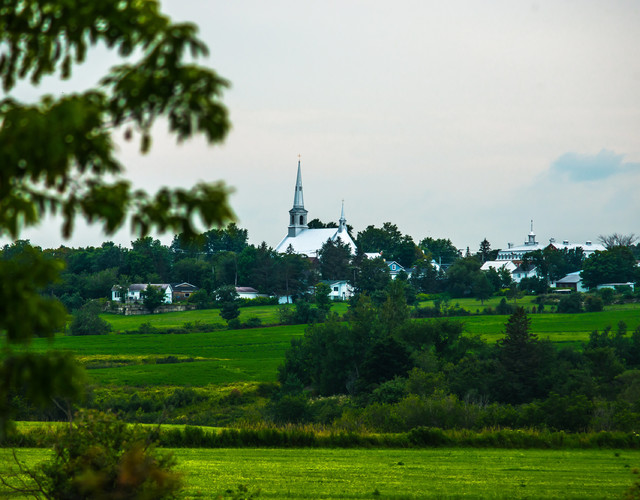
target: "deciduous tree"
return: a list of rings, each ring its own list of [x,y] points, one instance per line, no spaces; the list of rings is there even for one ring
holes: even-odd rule
[[[164,187],[152,196],[141,190],[134,190],[123,176],[124,167],[115,156],[114,133],[123,134],[126,139],[138,136],[142,153],[150,150],[152,127],[161,117],[179,141],[201,133],[210,143],[222,140],[230,127],[227,112],[219,99],[227,82],[210,69],[192,62],[207,53],[207,48],[197,36],[197,27],[188,23],[176,24],[160,12],[158,1],[130,2],[33,1],[5,0],[0,7],[0,78],[5,96],[0,103],[0,236],[18,237],[24,228],[34,226],[50,213],[62,216],[62,235],[71,236],[76,216],[98,224],[110,235],[128,222],[137,236],[146,237],[151,231],[172,231],[195,235],[196,218],[206,227],[223,224],[234,216],[227,202],[228,190],[221,184],[199,184],[190,189]],[[61,303],[41,294],[42,290],[58,277],[63,265],[27,248],[14,258],[0,262],[0,281],[12,284],[0,291],[0,330],[4,332],[0,360],[0,434],[11,415],[8,394],[16,390],[42,403],[57,394],[71,395],[79,389],[78,368],[67,355],[14,351],[15,344],[27,345],[34,336],[51,337],[67,320]],[[98,44],[117,50],[128,61],[111,69],[97,87],[74,93],[42,97],[38,102],[26,104],[11,95],[18,81],[28,79],[35,85],[46,75],[70,76],[74,65],[84,61],[90,48]]]

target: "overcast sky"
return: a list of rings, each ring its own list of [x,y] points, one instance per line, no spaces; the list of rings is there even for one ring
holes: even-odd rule
[[[140,157],[136,146],[121,142],[119,154],[135,184],[153,190],[163,185],[189,186],[200,180],[223,180],[235,189],[231,201],[240,225],[249,230],[250,242],[276,245],[286,232],[293,196],[298,157],[301,153],[305,205],[311,218],[337,222],[343,198],[347,220],[357,231],[389,220],[417,241],[427,236],[450,238],[457,246],[475,251],[485,236],[495,249],[525,242],[531,218],[539,240],[595,241],[599,234],[640,232],[640,1],[625,1],[381,1],[377,0],[265,1],[172,0],[163,2],[164,9],[177,21],[195,21],[212,54],[203,61],[232,83],[224,98],[234,126],[223,146],[208,146],[200,138],[178,146],[161,125],[155,129],[152,153]],[[35,91],[23,87],[15,94],[26,99],[41,94],[92,86],[118,58],[98,50],[65,86],[49,78]],[[79,230],[71,241],[61,240],[57,225],[49,223],[22,235],[46,247],[100,245],[106,238],[97,230]],[[125,230],[109,239],[127,245],[133,237]]]

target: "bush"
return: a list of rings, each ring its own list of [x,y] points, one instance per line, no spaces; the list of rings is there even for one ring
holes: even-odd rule
[[[99,314],[101,311],[100,305],[96,302],[93,301],[88,303],[76,312],[69,327],[71,335],[97,335],[106,334],[111,331],[111,325],[100,317]]]
[[[307,397],[303,394],[296,395],[285,395],[278,399],[270,403],[268,410],[274,422],[279,423],[302,423],[311,420],[311,411]]]
[[[141,334],[152,334],[157,333],[160,331],[149,322],[144,322],[139,325],[137,332]]]
[[[496,308],[496,314],[503,315],[511,315],[513,312],[513,306],[507,303],[506,299],[503,297],[500,302],[498,306]]]
[[[558,313],[578,313],[583,312],[582,303],[582,293],[574,292],[561,298],[557,310]]]
[[[230,321],[235,319],[239,317],[240,313],[239,306],[237,301],[229,301],[223,303],[220,310],[220,316],[229,323]]]
[[[431,446],[433,447],[444,446],[450,443],[450,439],[444,433],[442,429],[430,427],[418,427],[411,430],[408,434],[408,438],[411,443],[418,446]]]
[[[242,328],[242,324],[238,318],[235,318],[228,320],[228,329],[231,330],[237,330]]]
[[[136,427],[130,427],[113,415],[92,411],[82,411],[77,414],[72,426],[60,435],[54,446],[54,457],[31,472],[46,498],[152,498],[157,499],[174,498],[181,487],[180,476],[172,470],[176,462],[171,454],[159,454],[154,445],[149,443],[149,436]]]
[[[609,305],[613,304],[615,296],[615,292],[613,289],[609,288],[604,288],[597,291],[598,295],[602,298],[603,302],[605,305]]]
[[[250,317],[245,323],[245,327],[248,328],[257,328],[262,326],[262,321],[260,318],[256,317]]]
[[[598,312],[603,310],[604,304],[603,299],[597,296],[590,295],[585,298],[585,310],[588,312]]]

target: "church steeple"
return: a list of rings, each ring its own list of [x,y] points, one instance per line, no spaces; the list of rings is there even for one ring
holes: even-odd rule
[[[347,230],[346,223],[346,219],[344,213],[344,200],[342,200],[342,203],[341,216],[339,220],[339,225],[338,232],[346,231]]]
[[[528,235],[528,241],[524,244],[530,246],[537,245],[538,242],[535,241],[535,236],[536,236],[533,230],[533,220],[531,220],[531,229],[529,234]]]
[[[294,195],[294,200],[292,209],[289,211],[290,217],[290,223],[288,229],[288,236],[295,237],[303,230],[308,228],[307,223],[307,211],[304,207],[303,191],[302,184],[301,169],[300,158],[298,164],[297,177]]]

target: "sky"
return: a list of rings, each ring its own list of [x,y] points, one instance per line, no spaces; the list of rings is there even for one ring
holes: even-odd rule
[[[212,182],[222,180],[235,190],[230,199],[240,226],[247,229],[251,243],[275,246],[286,233],[300,154],[305,204],[309,219],[338,222],[343,199],[347,221],[357,231],[389,221],[418,242],[424,237],[449,238],[457,246],[475,251],[485,237],[494,249],[525,242],[532,219],[538,240],[596,241],[600,234],[640,232],[640,4],[637,0],[470,1],[290,0],[259,1],[164,0],[163,9],[176,21],[195,21],[211,53],[201,61],[232,83],[224,95],[233,126],[224,144],[211,146],[198,137],[178,146],[161,122],[154,130],[152,151],[143,157],[135,145],[118,138],[119,156],[134,184],[153,192],[163,185],[188,187],[202,180]],[[85,89],[95,84],[119,58],[98,47],[68,83],[47,77],[37,89],[22,85],[11,95],[28,100],[43,94]],[[133,238],[128,229],[106,238],[97,227],[80,226],[71,240],[62,240],[57,222],[48,219],[39,227],[25,231],[22,236],[43,247],[99,245],[108,239],[127,246]],[[171,234],[159,238],[169,244]]]

